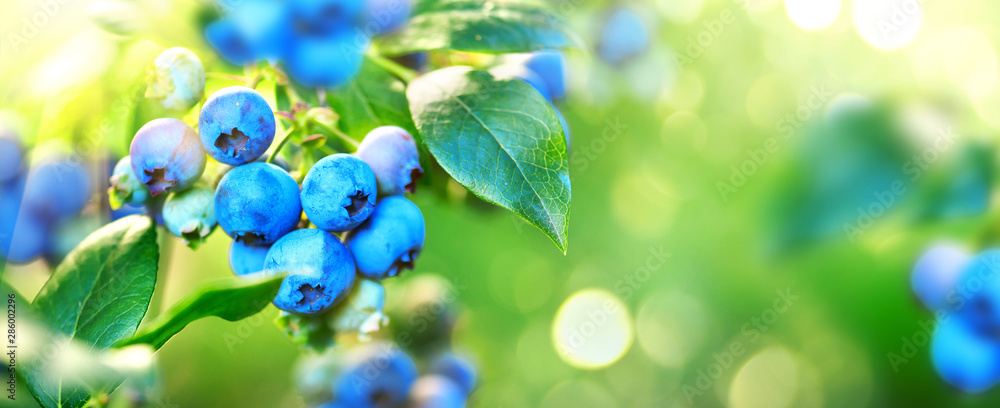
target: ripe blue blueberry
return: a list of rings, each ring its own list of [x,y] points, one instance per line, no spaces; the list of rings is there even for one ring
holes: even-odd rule
[[[188,110],[203,98],[205,83],[205,72],[201,61],[194,53],[187,49],[180,47],[172,47],[159,54],[154,61],[152,72],[147,80],[148,86],[146,92],[147,97],[157,100],[164,108],[174,110]]]
[[[604,24],[598,44],[598,55],[605,61],[613,65],[617,65],[635,57],[645,51],[648,46],[649,36],[646,26],[642,19],[632,11],[625,9],[618,9],[613,11]]]
[[[91,179],[89,173],[81,164],[59,158],[53,158],[31,167],[29,171],[24,189],[23,204],[24,208],[29,210],[40,216],[56,218],[65,218],[76,214],[83,208],[91,194]]]
[[[365,16],[367,20],[364,26],[365,31],[374,34],[381,34],[393,31],[403,26],[407,21],[412,11],[412,4],[410,0],[368,0],[366,5]]]
[[[264,270],[264,263],[270,246],[262,245],[249,245],[233,240],[229,254],[229,260],[231,268],[235,274],[241,276],[259,272]]]
[[[461,388],[448,378],[436,375],[426,375],[419,378],[414,384],[410,391],[407,408],[465,408],[466,394]]]
[[[309,87],[329,87],[334,88],[344,84],[354,77],[359,72],[363,59],[363,55],[368,46],[368,38],[346,27],[342,27],[332,33],[319,37],[308,36],[299,38],[292,42],[285,63],[288,73],[296,82]]]
[[[939,322],[933,336],[931,350],[932,363],[939,375],[949,384],[965,392],[979,392],[984,391],[1000,382],[1000,346],[995,339],[983,336],[959,320],[951,318]]]
[[[9,183],[20,177],[23,171],[23,150],[20,142],[12,132],[0,129],[0,184],[4,184]]]
[[[381,284],[365,279],[358,279],[347,298],[332,311],[332,326],[336,332],[341,334],[356,333],[361,341],[367,341],[371,333],[378,331],[389,321],[382,312],[385,302],[385,290]]]
[[[948,289],[946,293],[954,290],[958,295],[955,300],[948,298],[955,304],[949,304],[956,312],[957,318],[963,321],[975,330],[989,334],[1000,334],[1000,279],[996,278],[1000,275],[1000,249],[990,249],[975,255],[970,261],[966,262],[960,273],[957,283],[953,289]]]
[[[16,180],[8,185],[0,185],[0,257],[12,263],[24,263],[30,261],[43,253],[49,237],[49,224],[41,217],[26,207],[22,208],[23,188],[23,181]]]
[[[550,96],[554,99],[561,99],[565,97],[566,91],[566,72],[565,61],[562,53],[556,50],[541,50],[521,56],[523,65],[537,74],[546,85]]]
[[[477,380],[477,376],[475,368],[471,361],[453,353],[448,352],[441,355],[431,363],[430,372],[440,375],[451,380],[462,389],[465,395],[469,395],[474,390]]]
[[[197,132],[181,120],[169,118],[160,118],[147,123],[135,134],[130,147],[130,155],[133,172],[148,188],[152,196],[166,192],[183,190],[193,185],[200,177],[206,165],[207,159]]]
[[[369,132],[359,146],[356,155],[370,166],[378,183],[378,195],[383,196],[401,195],[405,192],[416,192],[416,181],[424,174],[419,162],[418,150],[414,138],[404,129],[394,126],[381,126]]]
[[[231,237],[238,241],[252,245],[267,245],[273,243],[296,227],[301,215],[301,208],[298,185],[289,174],[277,166],[266,163],[250,163],[231,169],[220,181],[215,194],[215,207],[217,220],[221,228]]]
[[[227,61],[236,65],[243,65],[255,61],[257,57],[251,44],[243,36],[239,29],[238,25],[233,20],[224,18],[208,24],[205,30],[206,41]]]
[[[496,79],[518,79],[530,85],[535,89],[547,100],[551,101],[552,99],[548,84],[536,73],[528,68],[524,65],[515,63],[509,63],[491,68],[489,71]]]
[[[266,152],[273,140],[276,128],[274,113],[262,95],[250,88],[239,86],[235,86],[222,89],[212,94],[204,104],[200,113],[199,124],[200,139],[205,151],[216,160],[222,163],[235,166],[254,161]]]
[[[135,174],[133,170],[130,157],[126,156],[115,165],[109,181],[109,203],[112,209],[116,210],[126,205],[139,206],[144,205],[150,199],[149,190]]]
[[[365,277],[376,280],[397,275],[401,269],[411,269],[423,246],[425,235],[425,226],[422,214],[417,206],[402,196],[390,196],[379,201],[369,219],[347,234],[346,243],[354,255],[359,273]]]
[[[270,0],[242,0],[227,14],[225,18],[232,21],[239,36],[248,46],[253,59],[273,59],[280,58],[291,40],[293,32],[290,17],[290,10],[283,2]]]
[[[929,310],[938,310],[947,306],[947,295],[953,290],[965,265],[969,262],[971,256],[964,248],[956,244],[944,243],[932,246],[920,256],[913,268],[911,278],[911,287],[916,295]]]
[[[274,301],[275,306],[290,313],[307,314],[317,314],[340,302],[349,292],[355,280],[355,267],[352,254],[336,237],[325,231],[317,229],[302,229],[288,233],[276,242],[269,250],[264,265],[268,274],[287,273]]]
[[[375,176],[368,164],[353,155],[345,154],[333,154],[318,161],[308,172],[302,183],[301,201],[303,209],[310,221],[320,229],[336,232],[342,232],[354,228],[367,219],[374,210],[377,193]]]
[[[374,343],[355,349],[346,359],[344,369],[335,381],[333,387],[334,396],[339,402],[356,407],[395,407],[403,403],[417,378],[417,369],[413,360],[395,345],[384,343]]]
[[[185,243],[193,248],[197,247],[214,229],[217,223],[215,210],[214,191],[207,186],[200,183],[190,188],[180,192],[171,193],[164,203],[162,212],[165,225],[172,234],[183,239]]]
[[[365,0],[289,0],[288,5],[291,13],[292,23],[300,35],[309,36],[326,36],[337,32],[346,27],[350,26],[358,20],[364,8]]]

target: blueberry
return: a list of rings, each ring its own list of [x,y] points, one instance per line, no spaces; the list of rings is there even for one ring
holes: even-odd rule
[[[148,202],[150,197],[149,190],[135,174],[132,166],[130,157],[127,156],[119,160],[115,166],[109,181],[109,202],[112,209],[116,210],[126,205],[139,206],[143,205]]]
[[[367,219],[374,210],[377,193],[375,176],[368,164],[352,155],[346,154],[333,154],[318,161],[309,171],[303,180],[301,196],[302,208],[311,222],[319,228],[329,231],[340,232],[354,228]]]
[[[953,290],[962,296],[954,300],[954,304],[949,304],[955,311],[958,318],[979,332],[995,335],[1000,335],[1000,249],[990,249],[976,255],[962,267],[955,289],[946,289],[946,294]]]
[[[0,128],[0,184],[10,183],[20,177],[23,171],[23,165],[24,153],[20,142],[14,133]]]
[[[547,100],[551,101],[552,97],[548,85],[539,75],[522,64],[510,63],[491,68],[489,71],[496,79],[518,79],[530,85],[542,95]]]
[[[201,61],[195,54],[186,48],[174,47],[165,50],[155,58],[151,74],[147,80],[148,84],[146,96],[155,99],[166,109],[179,110],[187,110],[200,101],[204,94],[205,80],[205,72]]]
[[[354,255],[359,273],[368,278],[377,280],[397,275],[402,268],[411,269],[423,246],[425,235],[424,218],[415,204],[400,196],[390,196],[379,201],[369,219],[347,234],[346,243]]]
[[[949,318],[938,323],[933,336],[931,348],[932,363],[936,370],[945,382],[966,392],[979,392],[984,391],[1000,382],[1000,345],[992,338],[984,337],[972,328],[965,325],[959,320]]]
[[[136,134],[131,143],[130,150],[131,162],[134,174],[146,185],[153,196],[166,192],[183,190],[193,185],[200,177],[206,165],[207,159],[197,134],[193,129],[181,120],[169,118],[160,118],[146,123]]]
[[[51,158],[38,165],[32,166],[29,171],[24,189],[23,204],[24,208],[41,216],[55,218],[66,218],[77,213],[83,208],[91,194],[91,179],[89,173],[81,164],[63,158]]]
[[[395,407],[404,402],[418,375],[415,364],[411,358],[400,350],[396,345],[385,343],[373,343],[366,346],[356,348],[346,359],[344,369],[334,382],[333,390],[336,400],[349,406],[362,407]]]
[[[300,36],[309,36],[313,37],[326,36],[339,32],[346,27],[351,27],[361,15],[364,8],[364,0],[289,0],[288,4],[291,14],[293,27]]]
[[[282,273],[289,274],[284,280],[274,301],[275,306],[287,312],[303,314],[317,314],[338,303],[348,294],[355,280],[355,267],[353,258],[349,250],[333,235],[325,231],[317,229],[301,229],[289,233],[277,241],[270,249],[265,260],[265,269],[269,274]]]
[[[359,72],[363,59],[363,55],[368,46],[368,38],[346,27],[322,37],[299,37],[292,43],[285,62],[288,73],[293,80],[307,87],[326,87],[333,88],[343,85],[353,78]]]
[[[365,31],[374,34],[381,34],[391,32],[405,25],[411,14],[413,6],[410,0],[367,0],[365,15],[367,21],[364,26]]]
[[[229,260],[231,268],[235,274],[241,276],[259,272],[264,270],[264,263],[270,246],[260,245],[249,245],[234,240],[231,246],[229,254]]]
[[[250,88],[239,86],[235,86],[222,89],[212,94],[202,107],[199,120],[199,129],[200,139],[205,151],[212,157],[222,163],[235,166],[254,161],[266,152],[273,140],[276,128],[274,113],[262,95]]]
[[[446,377],[435,375],[428,375],[420,377],[411,388],[406,408],[464,408],[466,400],[466,395],[462,389],[452,381]]]
[[[289,8],[282,1],[266,0],[243,0],[227,14],[226,19],[232,21],[240,38],[247,44],[254,59],[273,59],[280,58],[292,37],[291,17]]]
[[[45,249],[49,236],[50,227],[44,218],[40,217],[26,207],[22,208],[23,188],[23,181],[15,181],[8,185],[0,185],[0,257],[12,263],[25,263],[41,255]]]
[[[440,375],[453,381],[464,393],[464,395],[469,395],[475,388],[477,380],[477,376],[475,368],[471,361],[453,353],[448,352],[441,355],[431,363],[430,372]]]
[[[289,174],[277,166],[266,163],[250,163],[232,169],[221,179],[215,194],[216,217],[220,226],[228,235],[241,242],[252,245],[267,245],[273,243],[296,227],[301,216],[301,208],[298,185]]]
[[[332,311],[332,325],[336,332],[343,334],[356,333],[360,339],[367,340],[371,333],[378,331],[387,323],[387,318],[382,313],[385,302],[385,290],[381,284],[365,279],[358,279],[347,298]]]
[[[920,256],[913,268],[911,278],[911,287],[916,295],[929,310],[938,310],[947,306],[947,294],[953,290],[965,265],[969,262],[971,255],[963,248],[955,244],[945,243],[932,246]]]
[[[193,187],[180,192],[171,193],[165,201],[162,212],[165,225],[172,234],[183,239],[186,244],[195,249],[214,230],[217,222],[216,218],[214,198],[214,191],[207,186],[200,183]]]
[[[414,138],[404,129],[394,126],[381,126],[368,133],[359,146],[356,155],[370,166],[378,183],[378,195],[383,196],[401,195],[405,192],[416,192],[416,181],[424,174],[419,162],[418,150]]]
[[[565,60],[561,52],[554,50],[541,50],[522,56],[523,60],[521,63],[526,67],[537,74],[547,87],[549,95],[554,99],[561,99],[565,97],[566,91],[566,71]]]
[[[598,46],[598,55],[605,61],[614,65],[621,64],[639,55],[647,49],[649,40],[649,35],[645,24],[641,18],[632,11],[625,9],[618,9],[613,11],[610,17],[606,20],[602,29]]]
[[[205,30],[205,36],[207,41],[224,59],[233,64],[241,66],[253,62],[257,59],[252,46],[247,39],[243,37],[236,22],[231,19],[224,18],[208,24]]]

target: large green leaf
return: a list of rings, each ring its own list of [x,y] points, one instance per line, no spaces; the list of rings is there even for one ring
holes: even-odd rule
[[[547,234],[562,251],[566,252],[571,192],[566,141],[559,121],[549,103],[527,83],[514,79],[496,80],[487,72],[464,67],[450,67],[430,73],[413,81],[407,92],[414,121],[428,149],[442,167],[457,181],[482,199],[509,209],[518,214]]]
[[[340,130],[361,141],[368,132],[377,127],[387,125],[399,126],[411,132],[415,130],[409,111],[405,93],[406,85],[384,68],[366,56],[359,73],[352,81],[327,94],[330,105],[340,116],[339,123]]]
[[[418,3],[416,11],[405,27],[381,39],[378,44],[380,52],[391,55],[398,55],[416,52],[446,49],[471,52],[496,53],[524,52],[550,48],[581,47],[582,43],[561,18],[546,8],[531,2],[504,0],[424,0]]]
[[[232,322],[249,317],[261,311],[276,295],[283,279],[283,274],[262,279],[249,279],[242,277],[235,277],[206,283],[184,298],[165,313],[146,325],[132,338],[121,343],[122,346],[141,343],[149,344],[158,350],[169,339],[193,321],[210,316],[216,316]]]
[[[146,312],[155,286],[159,253],[156,240],[155,224],[147,217],[137,215],[124,218],[108,225],[93,233],[68,255],[45,284],[33,302],[33,309],[49,329],[69,340],[90,346],[91,351],[100,351],[133,334]],[[29,389],[39,403],[46,407],[78,407],[89,401],[91,390],[50,375],[45,366],[50,362],[46,359],[38,359],[30,364],[25,364],[23,370]],[[110,389],[118,384],[109,384]]]

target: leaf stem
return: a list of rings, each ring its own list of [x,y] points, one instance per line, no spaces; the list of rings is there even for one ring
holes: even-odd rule
[[[418,76],[417,72],[379,54],[373,52],[366,55],[373,61],[396,76],[400,78],[403,82],[408,84]]]
[[[328,129],[336,136],[343,141],[351,146],[356,151],[359,146],[359,142],[342,131],[335,126],[327,126]]]
[[[292,128],[288,130],[275,148],[275,149],[265,162],[269,164],[273,164],[276,158],[280,151],[287,142],[291,139],[291,135],[295,129],[293,126]]]

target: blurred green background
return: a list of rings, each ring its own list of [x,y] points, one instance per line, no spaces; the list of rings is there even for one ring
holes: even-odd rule
[[[452,341],[477,359],[482,381],[470,400],[471,407],[738,407],[997,406],[1000,390],[969,396],[949,388],[931,368],[926,330],[934,319],[911,295],[908,271],[923,248],[940,239],[957,240],[976,250],[997,245],[1000,211],[994,201],[995,134],[1000,122],[1000,66],[997,58],[999,3],[986,1],[753,0],[749,2],[676,0],[621,2],[566,0],[555,5],[592,46],[610,7],[629,7],[644,19],[653,38],[643,56],[615,68],[600,62],[590,50],[568,51],[571,90],[561,107],[572,129],[571,174],[573,189],[569,252],[564,256],[539,231],[509,213],[477,204],[458,187],[441,196],[426,192],[412,196],[427,219],[427,244],[416,269],[386,283],[389,301],[404,294],[408,281],[427,273],[441,275],[456,288],[459,315]],[[147,65],[164,47],[183,46],[196,51],[210,72],[240,73],[220,60],[201,39],[198,28],[210,8],[193,2],[140,0],[141,13],[108,23],[144,27],[144,36],[132,39],[103,32],[85,17],[95,4],[89,0],[3,1],[0,88],[6,120],[16,122],[29,141],[62,140],[97,143],[101,148],[122,155],[141,115],[128,99],[141,91]],[[293,365],[303,352],[272,324],[277,310],[270,306],[259,316],[235,324],[212,318],[193,323],[157,353],[162,375],[162,406],[302,406],[293,384]],[[196,253],[170,238],[151,315],[157,314],[205,279],[228,276],[228,237],[217,232]],[[35,294],[49,273],[42,261],[8,268],[6,279],[23,294]],[[32,406],[26,390],[20,390],[18,406]],[[210,78],[207,92],[230,84]]]

